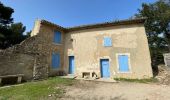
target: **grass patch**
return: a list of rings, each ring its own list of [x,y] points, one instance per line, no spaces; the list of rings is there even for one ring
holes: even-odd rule
[[[72,85],[74,81],[71,79],[65,79],[57,77],[52,77],[54,78],[50,78],[47,80],[35,82],[28,82],[23,84],[23,85],[7,87],[5,88],[0,88],[0,100],[47,100],[48,98],[52,98],[56,99],[61,97],[63,95],[64,91],[65,90],[61,87],[64,86]]]
[[[152,83],[157,82],[157,79],[156,78],[144,79],[134,79],[120,78],[114,78],[114,80],[119,81],[131,82],[144,83]]]

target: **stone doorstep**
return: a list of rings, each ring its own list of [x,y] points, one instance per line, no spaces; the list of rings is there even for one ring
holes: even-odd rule
[[[69,75],[65,76],[59,76],[62,78],[68,78],[80,80],[91,81],[105,82],[116,83],[117,83],[117,81],[111,78],[101,78],[97,79],[93,78],[80,78],[73,75]]]
[[[112,78],[100,78],[95,80],[96,81],[106,82],[117,83],[117,81]]]
[[[86,78],[88,79],[84,78],[74,78],[78,80],[93,81],[101,82],[112,83],[117,83],[117,81],[113,79],[109,78],[101,78],[97,79],[93,78]]]

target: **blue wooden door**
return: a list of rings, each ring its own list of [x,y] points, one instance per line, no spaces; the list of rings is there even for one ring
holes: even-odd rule
[[[101,72],[101,77],[107,78],[110,77],[110,72],[109,59],[102,59],[100,60]]]
[[[52,68],[59,68],[60,66],[60,54],[58,53],[52,53]]]
[[[120,55],[118,56],[119,64],[119,71],[122,72],[129,72],[129,67],[128,60],[128,56],[126,55]]]
[[[75,66],[74,61],[74,56],[69,56],[69,74],[74,74],[74,70]]]

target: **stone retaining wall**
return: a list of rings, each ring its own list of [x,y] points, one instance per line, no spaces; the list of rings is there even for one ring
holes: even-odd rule
[[[170,53],[166,53],[165,55],[164,53],[164,61],[166,66],[170,67]]]
[[[40,48],[40,45],[45,45],[45,41],[40,37],[42,36],[35,36],[27,39],[20,44],[16,45],[5,50],[1,50],[0,53],[0,76],[5,75],[22,74],[24,74],[24,78],[22,79],[26,80],[39,79],[43,79],[48,77],[48,71],[47,56],[49,53],[49,51],[48,50],[44,51],[43,48]]]

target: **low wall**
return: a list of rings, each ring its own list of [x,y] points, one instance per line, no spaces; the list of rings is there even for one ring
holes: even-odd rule
[[[166,66],[170,67],[170,53],[166,53],[165,55],[164,53],[164,61]]]
[[[48,67],[47,60],[46,62],[47,57],[44,52],[40,52],[43,51],[43,50],[39,48],[39,45],[42,43],[43,39],[42,40],[40,36],[33,36],[35,37],[31,37],[25,40],[20,44],[16,45],[5,50],[1,50],[0,53],[0,76],[3,75],[23,74],[24,74],[24,78],[22,79],[26,80],[39,79],[43,79],[48,77]]]
[[[30,55],[24,54],[16,53],[14,54],[8,54],[0,55],[0,70],[1,68],[0,72],[0,76],[7,75],[23,74],[24,74],[24,80],[31,80],[33,78],[33,74],[31,73],[33,73],[34,57]]]

